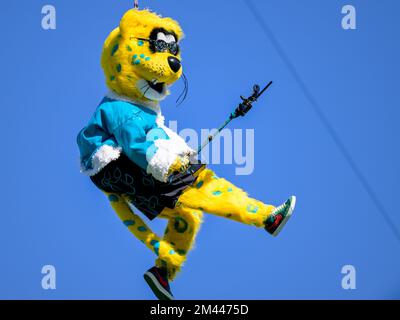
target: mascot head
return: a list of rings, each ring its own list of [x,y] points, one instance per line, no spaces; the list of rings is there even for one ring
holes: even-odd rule
[[[144,104],[155,103],[165,98],[168,93],[168,87],[180,78],[182,74],[182,67],[178,42],[183,37],[183,33],[178,23],[170,18],[163,18],[156,14],[146,10],[131,9],[124,14],[118,27],[112,31],[106,40],[103,49],[101,62],[106,78],[107,86],[117,94],[127,97]]]

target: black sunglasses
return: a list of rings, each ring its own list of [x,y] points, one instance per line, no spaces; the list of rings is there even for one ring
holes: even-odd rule
[[[169,51],[171,54],[176,55],[178,54],[180,49],[178,43],[174,41],[172,42],[167,43],[166,41],[159,39],[156,40],[143,38],[136,38],[136,39],[149,42],[156,52],[164,52]]]

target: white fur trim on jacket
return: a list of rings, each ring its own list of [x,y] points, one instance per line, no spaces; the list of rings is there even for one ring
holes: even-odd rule
[[[164,125],[159,126],[165,131],[168,136],[173,142],[173,146],[171,147],[172,151],[181,156],[187,154],[192,155],[196,152],[188,146],[184,139],[175,132],[169,128]]]
[[[113,161],[119,158],[121,153],[121,147],[115,147],[107,145],[102,145],[92,156],[91,160],[92,168],[90,169],[85,169],[82,163],[81,166],[81,172],[89,176],[92,176],[96,174],[101,171],[104,167],[112,161]]]

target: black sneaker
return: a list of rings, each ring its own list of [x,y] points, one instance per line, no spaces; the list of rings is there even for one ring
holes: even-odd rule
[[[165,269],[154,266],[147,271],[144,275],[144,278],[150,287],[153,292],[159,300],[174,300],[169,284],[167,274],[167,270]]]
[[[269,232],[272,235],[276,237],[280,232],[283,227],[287,222],[291,216],[295,206],[296,202],[296,196],[291,196],[285,203],[274,209],[274,210],[265,222],[265,230]]]

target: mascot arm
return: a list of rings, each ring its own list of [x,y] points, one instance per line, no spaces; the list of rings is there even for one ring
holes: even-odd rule
[[[185,165],[185,157],[182,157],[177,150],[173,140],[160,138],[155,140],[149,139],[143,127],[138,119],[133,118],[116,129],[113,133],[118,144],[129,158],[156,179],[163,182],[167,181],[169,175],[178,168],[181,168],[184,163]]]

